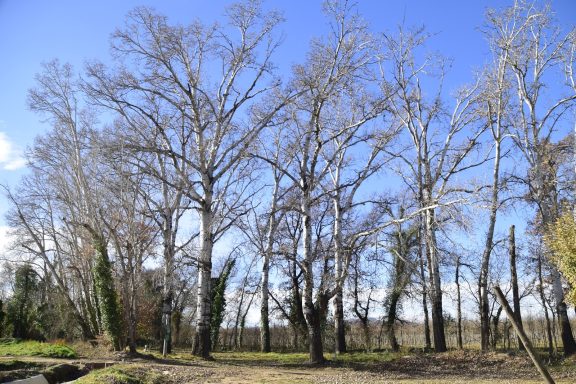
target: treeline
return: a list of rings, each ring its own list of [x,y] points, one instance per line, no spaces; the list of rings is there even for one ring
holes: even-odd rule
[[[563,279],[543,238],[548,227],[574,208],[574,137],[570,132],[576,99],[574,67],[576,32],[564,33],[555,25],[551,9],[520,0],[501,10],[488,10],[482,32],[486,39],[487,60],[457,91],[443,89],[450,61],[427,47],[433,36],[423,28],[399,28],[395,33],[375,34],[351,2],[330,0],[323,3],[329,32],[312,40],[304,61],[282,74],[273,63],[281,43],[281,14],[264,10],[258,1],[241,2],[227,8],[227,23],[176,25],[146,7],[133,10],[111,39],[112,65],[93,60],[78,74],[69,65],[53,61],[45,64],[28,96],[29,108],[51,123],[52,129],[38,137],[28,152],[29,170],[16,189],[4,188],[11,205],[7,218],[14,244],[11,257],[25,263],[16,270],[13,305],[20,305],[19,275],[27,271],[39,287],[37,304],[54,306],[49,327],[30,327],[45,337],[62,336],[89,339],[105,333],[116,350],[127,346],[135,353],[138,340],[155,340],[168,354],[182,324],[194,324],[192,353],[205,357],[224,340],[218,331],[225,322],[239,348],[250,311],[260,309],[260,350],[271,351],[271,320],[279,319],[289,325],[293,336],[309,349],[311,362],[322,362],[327,329],[331,329],[337,354],[347,351],[347,324],[355,320],[363,330],[366,349],[373,348],[373,323],[378,316],[392,350],[401,346],[395,331],[407,296],[416,297],[421,307],[410,312],[422,313],[425,348],[446,351],[446,285],[456,294],[456,322],[461,331],[463,307],[471,307],[478,318],[481,350],[493,349],[491,325],[502,314],[489,289],[494,283],[509,286],[515,303],[532,294],[540,303],[547,325],[550,349],[555,322],[559,327],[565,354],[576,351],[566,304]],[[516,269],[514,236],[501,235],[498,221],[512,210],[525,210],[530,238],[523,263],[530,272],[511,282],[508,271]]]

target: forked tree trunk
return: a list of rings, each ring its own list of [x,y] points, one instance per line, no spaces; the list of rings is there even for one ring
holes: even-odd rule
[[[304,286],[304,306],[303,310],[308,330],[310,362],[314,364],[319,364],[324,363],[321,318],[321,306],[316,307],[313,298],[314,280],[313,267],[312,242],[312,227],[310,209],[309,203],[310,199],[309,195],[304,197],[302,205],[303,221],[303,230],[302,234],[303,248]]]
[[[478,284],[479,288],[481,331],[481,350],[485,352],[489,350],[489,332],[490,328],[489,317],[488,281],[490,258],[493,248],[495,227],[499,203],[499,190],[500,186],[499,179],[499,173],[501,156],[500,151],[501,146],[500,125],[500,118],[501,114],[499,112],[498,117],[497,127],[493,130],[495,147],[493,174],[491,194],[491,201],[488,230],[486,236],[482,258],[479,280]]]

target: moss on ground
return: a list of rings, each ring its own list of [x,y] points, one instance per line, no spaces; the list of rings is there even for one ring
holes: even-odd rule
[[[76,383],[81,384],[162,384],[170,382],[159,373],[148,368],[143,365],[133,365],[121,364],[106,368],[92,371],[87,375],[77,380]]]
[[[2,339],[0,342],[0,356],[35,356],[59,358],[73,358],[77,357],[76,352],[68,346],[61,344],[56,344],[34,341],[22,341],[15,339]]]

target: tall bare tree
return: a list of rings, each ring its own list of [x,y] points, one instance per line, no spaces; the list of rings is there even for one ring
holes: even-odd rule
[[[383,76],[392,78],[389,82],[394,93],[392,100],[392,107],[395,117],[408,134],[413,148],[414,158],[409,157],[403,150],[396,154],[407,169],[404,178],[418,200],[423,211],[421,220],[423,231],[422,241],[425,246],[430,286],[429,294],[432,306],[432,319],[435,351],[441,352],[446,351],[440,269],[440,256],[437,245],[438,211],[435,207],[453,193],[466,190],[449,183],[455,175],[480,163],[472,161],[469,156],[478,145],[482,130],[475,126],[477,117],[474,113],[478,84],[460,89],[457,93],[454,106],[450,112],[444,103],[443,82],[446,68],[444,59],[436,57],[426,57],[420,62],[416,54],[426,42],[428,36],[423,29],[407,33],[401,29],[397,38],[387,36],[385,40],[384,54],[386,59],[382,72]],[[424,81],[429,81],[437,79],[437,85],[433,92],[423,92],[422,85]],[[391,73],[386,73],[389,66]],[[426,95],[432,93],[432,98]]]
[[[564,66],[566,54],[573,33],[563,34],[553,25],[550,7],[539,8],[527,1],[519,0],[497,17],[491,18],[493,28],[503,35],[513,26],[521,26],[510,45],[507,60],[515,79],[517,96],[514,140],[526,161],[528,169],[525,183],[528,190],[528,200],[537,208],[538,216],[543,228],[556,219],[559,213],[557,183],[555,179],[552,137],[567,111],[573,107],[576,100],[576,93],[559,89],[557,94],[551,95],[547,93],[547,78],[553,74],[563,74],[570,66]],[[555,267],[551,265],[552,285],[561,332],[565,355],[570,355],[576,352],[576,342],[573,337],[567,313],[561,275]]]
[[[187,27],[170,25],[165,17],[144,8],[139,8],[130,13],[126,28],[115,33],[112,40],[113,52],[119,60],[119,67],[111,74],[102,64],[94,64],[88,67],[90,82],[86,85],[95,103],[113,109],[147,140],[133,146],[144,152],[166,154],[184,184],[184,195],[193,201],[199,220],[198,254],[197,261],[199,270],[194,351],[196,355],[208,357],[210,350],[210,283],[212,267],[212,252],[214,244],[233,224],[238,216],[245,212],[244,205],[253,190],[250,181],[251,174],[247,151],[263,129],[271,124],[278,111],[286,104],[286,98],[279,94],[280,81],[273,76],[272,56],[279,43],[274,31],[281,18],[277,13],[263,13],[258,0],[231,5],[227,12],[229,25],[225,27],[215,25],[209,26],[196,22]],[[258,107],[257,102],[266,100],[265,107]]]

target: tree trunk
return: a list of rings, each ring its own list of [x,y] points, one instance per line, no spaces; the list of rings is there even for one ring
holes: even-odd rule
[[[567,306],[564,300],[564,293],[560,274],[555,266],[551,265],[551,271],[553,282],[553,289],[556,305],[556,310],[561,333],[561,337],[564,350],[564,356],[569,356],[576,353],[576,342],[572,333],[567,310]]]
[[[457,345],[458,349],[463,349],[462,328],[462,318],[461,301],[461,297],[460,280],[459,282],[460,274],[460,258],[458,257],[456,261],[455,283],[457,290]]]
[[[194,339],[193,354],[205,358],[209,358],[211,349],[211,335],[210,331],[211,309],[211,275],[212,265],[211,261],[213,244],[211,231],[212,221],[211,203],[206,199],[204,207],[202,207],[200,228],[200,248],[198,264],[198,286],[196,315],[197,321],[195,338]]]
[[[386,328],[387,334],[391,349],[395,352],[399,351],[400,347],[397,341],[395,334],[395,324],[397,316],[397,305],[399,300],[400,294],[395,288],[391,294],[389,304],[388,313],[386,319]]]
[[[542,256],[540,253],[537,259],[538,281],[539,282],[538,286],[539,296],[543,306],[546,325],[546,329],[548,344],[548,354],[551,358],[553,355],[553,344],[552,331],[545,297],[544,290],[542,268]]]
[[[311,319],[308,325],[309,343],[309,348],[310,362],[314,364],[320,364],[324,363],[323,342],[322,337],[321,316],[316,309],[316,312],[310,316],[314,318]]]
[[[496,313],[497,314],[492,317],[492,350],[496,350],[498,341],[499,341],[501,336],[499,328],[499,324],[500,318],[503,308],[501,305],[496,312]]]
[[[173,345],[178,346],[180,343],[180,334],[182,319],[182,310],[176,308],[173,312],[172,320],[172,324],[174,328],[172,343]]]
[[[335,296],[333,300],[334,308],[334,314],[335,336],[335,353],[338,354],[347,352],[347,348],[345,338],[345,324],[344,319],[343,298],[342,287],[338,287]]]
[[[107,247],[103,237],[91,228],[86,227],[92,235],[96,256],[94,270],[96,290],[98,295],[101,308],[103,327],[110,338],[115,351],[120,351],[122,348],[122,342],[121,338],[122,332],[122,319],[114,284],[112,273],[112,267],[108,255]]]
[[[481,350],[485,352],[489,349],[489,331],[490,327],[489,320],[488,281],[490,258],[493,247],[493,241],[499,201],[499,186],[500,150],[501,139],[499,121],[498,125],[494,131],[495,151],[492,186],[491,193],[491,202],[488,231],[487,231],[481,265],[479,280],[478,284],[479,288],[481,331]]]
[[[427,287],[425,269],[425,262],[424,253],[422,247],[421,240],[418,248],[419,260],[419,269],[422,288],[422,306],[424,317],[424,324],[425,346],[426,351],[431,349],[431,338],[429,320],[429,316],[427,298]],[[422,229],[422,225],[420,225],[419,232],[420,234],[419,239],[424,239],[424,234]]]
[[[516,256],[515,233],[515,226],[511,225],[509,231],[509,255],[511,275],[511,280],[513,300],[514,318],[519,327],[522,328],[522,318],[521,313],[519,291],[517,275],[516,262]],[[524,349],[524,346],[521,340],[519,335],[517,335],[519,349]]]
[[[365,319],[361,319],[361,324],[363,332],[365,347],[367,353],[370,353],[372,350],[372,345],[370,331],[369,324],[367,316]]]
[[[260,321],[260,341],[261,351],[266,353],[271,351],[270,333],[269,320],[269,288],[268,284],[269,274],[269,260],[266,256],[262,267],[261,288],[261,299],[260,312],[261,316]]]
[[[163,246],[164,260],[163,283],[162,320],[162,354],[165,358],[172,351],[172,329],[171,325],[173,301],[174,294],[173,289],[174,257],[174,247],[172,221],[173,214],[170,208],[166,208],[164,213],[163,232]]]
[[[124,277],[122,284],[122,288],[124,301],[123,310],[124,308],[124,320],[127,326],[127,335],[129,351],[132,353],[136,353],[136,329],[135,331],[136,324],[135,319],[132,312],[132,300],[128,283],[128,278]]]
[[[268,224],[268,229],[266,239],[266,244],[264,250],[261,281],[261,298],[260,311],[261,315],[260,322],[260,344],[261,352],[271,352],[269,317],[269,275],[270,263],[273,252],[274,237],[278,223],[276,216],[277,205],[280,181],[280,177],[275,173],[275,180]]]
[[[445,337],[443,311],[442,296],[439,262],[437,252],[437,248],[435,232],[435,211],[429,208],[426,212],[425,236],[427,247],[427,251],[429,258],[429,267],[431,291],[432,317],[432,323],[434,339],[434,348],[436,352],[446,352],[447,350]],[[425,196],[426,202],[431,201]]]
[[[344,251],[342,244],[341,222],[342,218],[342,210],[340,206],[340,198],[338,190],[337,190],[333,199],[334,213],[333,235],[334,237],[334,275],[336,282],[335,296],[333,302],[334,308],[335,354],[346,353],[345,326],[344,321],[343,298],[343,283],[342,279],[343,275]]]
[[[306,320],[308,330],[310,362],[314,364],[320,364],[324,362],[322,333],[321,324],[321,308],[316,308],[313,299],[314,280],[313,267],[312,242],[312,225],[311,220],[310,207],[307,202],[310,200],[309,196],[305,196],[302,206],[303,220],[303,230],[302,234],[303,246],[304,290],[304,316]]]

